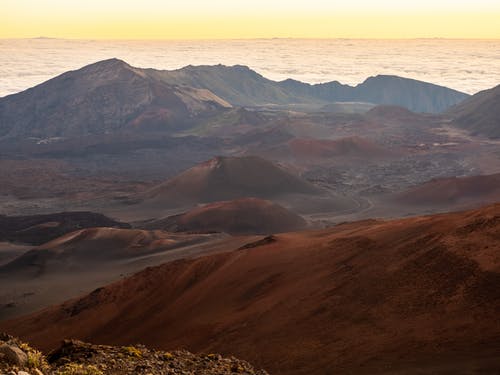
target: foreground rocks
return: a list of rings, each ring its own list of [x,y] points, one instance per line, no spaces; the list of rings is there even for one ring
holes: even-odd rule
[[[141,345],[120,347],[90,344],[75,340],[65,340],[60,348],[50,353],[46,356],[11,336],[0,333],[0,375],[93,375],[116,374],[146,374],[219,375],[231,374],[250,375],[268,375],[265,370],[256,370],[248,363],[233,357],[225,358],[217,354],[196,355],[186,351],[179,351],[167,352],[150,350]]]

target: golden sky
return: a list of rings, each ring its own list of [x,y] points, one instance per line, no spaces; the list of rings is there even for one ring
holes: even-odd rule
[[[130,39],[166,39],[265,38],[279,37],[312,38],[475,38],[495,39],[500,38],[500,0],[303,0],[299,1],[287,0],[83,0],[0,0],[0,38],[25,38],[41,36],[65,38]]]

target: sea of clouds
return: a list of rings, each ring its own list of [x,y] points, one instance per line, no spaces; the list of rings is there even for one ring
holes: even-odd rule
[[[356,85],[368,77],[380,74],[391,74],[425,81],[449,87],[472,94],[500,84],[500,40],[455,40],[433,39],[398,40],[372,40],[324,39],[320,40],[280,39],[194,41],[114,41],[70,40],[38,38],[36,39],[0,40],[0,97],[18,92],[43,82],[66,71],[77,69],[90,63],[113,57],[122,59],[134,66],[162,69],[174,69],[189,65],[237,64],[246,65],[268,78],[275,80],[290,78],[312,83],[326,82],[336,80],[345,84]]]

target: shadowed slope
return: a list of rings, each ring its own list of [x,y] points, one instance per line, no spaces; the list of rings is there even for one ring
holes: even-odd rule
[[[55,347],[62,337],[77,337],[101,343],[123,344],[139,342],[159,348],[184,347],[197,351],[231,353],[268,368],[272,374],[347,374],[402,373],[406,374],[494,373],[500,369],[498,354],[500,329],[498,314],[500,307],[500,258],[497,245],[500,240],[500,204],[475,211],[384,222],[370,221],[346,224],[322,231],[284,234],[241,250],[190,260],[182,260],[149,269],[81,298],[21,319],[0,324],[0,328],[30,341],[46,350]]]
[[[484,175],[464,177],[453,177],[449,178],[435,179],[418,186],[412,188],[396,196],[396,201],[405,204],[429,206],[448,206],[451,204],[478,204],[487,202],[491,203],[500,200],[500,174],[494,174],[492,175]]]
[[[304,219],[281,206],[265,200],[254,198],[243,198],[238,200],[217,202],[200,207],[195,208],[186,213],[147,223],[144,227],[152,229],[159,229],[184,232],[188,231],[201,232],[209,232],[213,231],[222,232],[226,232],[232,234],[264,234],[298,230],[308,225]]]
[[[241,246],[255,238],[254,236],[243,236],[236,238],[223,234],[201,234],[169,233],[157,230],[153,231],[132,229],[100,228],[87,228],[70,233],[35,248],[26,249],[0,246],[0,320],[28,313],[85,293],[150,266],[181,258],[195,257],[204,254],[232,250]]]
[[[19,242],[36,245],[40,245],[65,234],[82,228],[101,227],[130,228],[128,224],[115,221],[101,214],[89,212],[64,212],[44,215],[20,216],[6,216],[0,215],[0,240],[15,242]]]
[[[238,65],[232,66],[216,65],[218,66],[188,66],[184,68],[172,71],[163,71],[147,70],[149,74],[171,83],[209,89],[217,95],[234,105],[245,106],[256,106],[298,104],[314,104],[321,107],[332,102],[366,102],[376,104],[386,104],[403,106],[416,112],[429,112],[434,113],[441,112],[468,97],[467,94],[444,87],[420,81],[396,76],[382,75],[371,77],[354,87],[342,84],[336,81],[312,85],[291,79],[280,82],[275,82],[264,77],[245,66]]]
[[[84,270],[90,266],[97,267],[106,267],[106,263],[150,254],[206,241],[210,237],[191,235],[174,235],[160,231],[149,231],[133,229],[128,229],[104,228],[88,228],[72,232],[46,243],[31,250],[0,268],[0,275],[14,273],[18,276],[25,274],[36,276],[53,273],[61,273]]]
[[[145,193],[140,197],[145,204],[161,205],[165,207],[178,207],[184,205],[203,203],[247,197],[255,197],[267,199],[274,198],[288,194],[320,194],[322,190],[262,158],[253,156],[247,157],[217,157],[190,169]]]
[[[353,89],[353,100],[368,102],[376,104],[402,106],[414,112],[438,113],[443,111],[467,98],[469,95],[455,90],[425,82],[391,75],[378,75],[374,77],[370,77]]]
[[[182,85],[199,88],[205,88],[210,90],[226,100],[230,103],[237,106],[258,106],[270,104],[280,104],[299,103],[304,101],[304,97],[297,96],[285,89],[280,87],[277,82],[268,79],[245,66],[240,65],[230,66],[219,65],[211,66],[194,66],[190,65],[180,69],[171,71],[148,70],[149,74],[172,84]]]
[[[110,59],[86,66],[78,70],[65,73],[35,87],[0,99],[0,137],[16,138],[25,137],[49,138],[56,137],[75,137],[87,135],[112,133],[122,130],[147,129],[157,130],[175,128],[187,123],[194,117],[200,114],[212,112],[231,105],[205,89],[181,88],[150,78],[140,69],[134,68],[119,59]]]
[[[466,98],[466,94],[436,85],[394,76],[381,76],[371,77],[355,87],[334,82],[312,85],[290,80],[278,82],[267,79],[245,66],[190,66],[174,71],[135,68],[118,59],[109,59],[92,64],[75,71],[70,71],[20,93],[0,98],[0,138],[13,139],[33,137],[46,141],[63,138],[116,133],[120,131],[147,130],[179,130],[194,124],[201,117],[213,114],[232,105],[241,106],[303,106],[318,109],[333,102],[369,102],[375,104],[400,105],[417,112],[440,112]]]
[[[491,89],[482,91],[465,100],[452,108],[448,112],[453,118],[455,123],[461,127],[468,130],[473,134],[479,134],[494,138],[500,138],[500,85]]]

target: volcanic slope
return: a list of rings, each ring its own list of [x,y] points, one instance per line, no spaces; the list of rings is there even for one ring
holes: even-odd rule
[[[473,176],[465,177],[455,177],[436,179],[414,187],[396,196],[395,201],[401,204],[422,206],[435,207],[445,206],[450,207],[458,205],[469,206],[500,201],[500,173],[498,174]]]
[[[498,86],[478,93],[449,109],[448,114],[451,115],[457,125],[468,130],[473,134],[478,134],[494,138],[500,138],[500,84]]]
[[[325,192],[306,181],[267,160],[254,156],[246,156],[244,157],[216,157],[190,169],[138,196],[139,204],[154,207],[179,207],[211,202],[229,200],[248,197],[254,197],[272,200],[293,194],[314,195],[321,195]]]
[[[34,311],[82,294],[150,266],[181,258],[188,258],[211,252],[227,251],[241,246],[256,236],[243,236],[236,238],[223,234],[174,234],[158,230],[152,231],[133,229],[103,228],[86,228],[65,235],[37,247],[17,252],[18,256],[12,260],[12,254],[7,254],[11,260],[0,265],[0,320]]]
[[[206,89],[195,89],[188,87],[177,87],[149,77],[140,69],[135,68],[118,59],[109,59],[92,64],[75,71],[70,71],[20,93],[0,98],[0,138],[19,138],[34,137],[44,139],[106,134],[126,130],[172,130],[189,123],[197,116],[232,106]]]
[[[169,217],[145,224],[145,228],[152,229],[160,229],[177,232],[224,232],[232,234],[266,234],[297,230],[305,228],[307,224],[303,218],[281,206],[272,202],[256,198],[243,198],[235,200],[211,203],[191,210],[183,214]]]
[[[312,85],[291,79],[280,82],[269,80],[258,73],[245,66],[239,65],[231,66],[218,65],[214,66],[188,66],[178,70],[168,71],[147,70],[148,74],[169,83],[207,89],[234,105],[239,106],[260,106],[302,104],[316,105],[318,109],[333,102],[360,102],[378,104],[399,105],[416,112],[425,112],[436,113],[441,112],[467,98],[469,95],[448,88],[420,81],[396,76],[380,75],[368,78],[357,86],[344,85],[336,81]]]
[[[391,373],[418,374],[497,373],[500,369],[500,322],[497,317],[500,306],[500,257],[498,245],[500,238],[500,205],[496,204],[479,210],[382,222],[374,220],[340,225],[326,230],[278,235],[243,247],[236,251],[188,260],[180,260],[149,269],[83,297],[20,319],[0,323],[0,329],[19,336],[46,350],[56,347],[61,339],[67,337],[84,338],[96,343],[123,344],[139,342],[158,348],[184,347],[196,351],[233,354],[266,368],[273,374],[386,374]]]
[[[82,228],[101,227],[130,228],[129,224],[118,222],[111,219],[101,214],[89,212],[62,212],[53,214],[22,216],[6,216],[0,215],[0,241],[6,241],[36,245],[40,245],[68,233]]]

